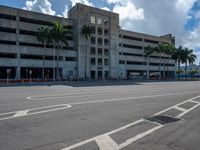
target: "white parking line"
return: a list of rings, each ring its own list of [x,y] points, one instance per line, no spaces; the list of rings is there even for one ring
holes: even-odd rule
[[[75,144],[68,147],[61,149],[64,150],[70,150],[76,148],[93,141],[96,141],[97,145],[99,146],[100,150],[118,150],[123,148],[129,145],[138,140],[143,138],[152,133],[165,126],[165,125],[157,123],[154,123],[158,125],[156,126],[151,129],[141,133],[133,137],[118,145],[110,136],[112,134],[128,128],[129,127],[137,124],[141,122],[145,121],[145,119],[141,119],[121,127],[112,131],[105,133],[89,139]],[[200,95],[195,97],[194,97],[185,101],[168,108],[153,115],[154,116],[162,114],[170,110],[171,109],[178,109],[182,111],[177,117],[181,117],[185,115],[191,111],[199,106],[200,106],[200,102],[194,102],[197,104],[189,109],[185,109],[179,106],[181,105],[188,102],[193,102],[195,99],[200,97]]]
[[[19,117],[27,115],[27,112],[28,114],[29,110],[21,110],[23,111],[18,111],[14,116],[13,114],[14,119],[16,117]]]
[[[109,136],[107,135],[102,135],[104,136],[100,136],[95,139],[96,142],[100,149],[101,150],[118,150],[118,146],[116,142]]]
[[[151,95],[144,96],[134,97],[124,98],[110,99],[104,100],[106,99],[101,100],[89,101],[80,102],[68,103],[70,105],[76,105],[87,104],[98,103],[107,102],[122,101],[128,101],[137,99],[148,98],[152,98],[159,97],[168,96],[181,95],[195,93],[199,93],[199,91],[195,91],[197,92],[185,92],[179,93],[167,94]]]
[[[167,94],[153,95],[141,96],[137,97],[123,98],[114,99],[110,99],[104,100],[106,99],[101,100],[91,101],[77,102],[65,104],[61,104],[57,105],[43,107],[31,109],[16,111],[5,113],[1,113],[0,115],[0,121],[3,120],[10,119],[18,117],[26,116],[31,115],[44,113],[53,111],[60,110],[64,109],[69,108],[73,105],[75,105],[89,104],[98,103],[108,102],[123,101],[128,101],[137,99],[148,98],[160,97],[167,96],[180,95],[192,93],[199,93],[199,91],[195,91],[191,92],[185,92],[179,93]],[[49,108],[49,109],[41,111],[38,111],[30,113],[31,110],[47,109],[45,108]],[[29,113],[25,114],[25,112],[24,113],[23,115],[19,113],[21,111],[28,111]],[[1,116],[6,115],[10,115],[8,114],[12,115],[8,117],[1,117]],[[52,108],[54,107],[58,107],[56,106],[61,106],[58,108]],[[19,115],[15,114],[18,113]]]
[[[0,121],[3,120],[11,119],[20,117],[32,115],[44,113],[55,111],[60,110],[66,109],[71,107],[71,105],[65,104],[58,104],[60,105],[55,105],[43,107],[36,108],[24,110],[16,111],[5,113],[0,114]],[[9,115],[11,116],[1,117],[5,115]],[[34,112],[31,112],[32,111]]]
[[[36,101],[47,100],[61,99],[73,97],[73,98],[86,97],[96,96],[96,95],[98,96],[110,94],[117,95],[124,94],[132,92],[136,92],[132,90],[130,90],[126,89],[128,90],[112,91],[100,92],[96,91],[92,92],[81,92],[79,93],[77,92],[69,94],[61,94],[57,95],[59,94],[53,95],[43,95],[29,96],[25,98],[28,100],[32,100]],[[150,90],[147,92],[156,92],[164,90],[159,88],[157,89]],[[193,91],[191,92],[182,92],[185,93],[199,93],[199,91]]]
[[[150,134],[163,127],[165,125],[159,125],[149,130],[139,134],[134,137],[129,139],[123,143],[119,145],[119,148],[117,149],[121,149],[127,146],[140,139],[141,139],[146,136]],[[104,150],[106,150],[105,148]]]

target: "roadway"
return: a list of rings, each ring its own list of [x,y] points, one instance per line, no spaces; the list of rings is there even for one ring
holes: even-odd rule
[[[200,106],[200,81],[176,82],[135,82],[127,81],[103,82],[90,83],[84,82],[71,84],[44,86],[28,86],[0,87],[0,150],[71,150],[117,150],[119,149],[128,150],[199,150],[200,146]],[[163,119],[159,120],[150,117],[160,116]],[[170,123],[170,119],[176,119]]]

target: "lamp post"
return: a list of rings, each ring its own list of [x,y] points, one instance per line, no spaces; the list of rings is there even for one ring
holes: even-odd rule
[[[9,84],[9,77],[11,70],[12,69],[8,69],[6,70],[7,76],[7,84]]]
[[[32,80],[32,70],[29,70],[30,80],[30,84]]]

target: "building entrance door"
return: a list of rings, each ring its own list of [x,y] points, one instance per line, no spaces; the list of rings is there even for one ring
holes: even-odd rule
[[[95,79],[96,73],[95,71],[91,71],[91,79]]]
[[[102,71],[98,71],[98,80],[102,80]]]

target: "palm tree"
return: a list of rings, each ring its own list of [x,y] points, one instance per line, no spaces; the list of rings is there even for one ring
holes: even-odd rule
[[[167,60],[167,77],[169,76],[168,72],[169,74],[169,63],[170,57],[169,56],[172,56],[174,54],[175,48],[175,47],[169,44],[164,44],[164,54],[168,56],[167,58],[168,62]],[[166,57],[163,58],[166,59]],[[165,61],[164,60],[164,62],[165,62]],[[164,66],[165,66],[165,65],[164,64]],[[165,72],[165,69],[164,70]],[[165,73],[164,74],[165,76]]]
[[[158,46],[154,48],[154,51],[159,54],[159,73],[160,71],[159,79],[161,79],[161,55],[164,51],[165,47],[164,49],[164,44],[159,44]]]
[[[50,37],[49,39],[50,35],[50,31],[48,26],[46,26],[42,25],[42,26],[38,28],[37,40],[43,44],[44,49],[46,49],[47,44],[50,42]],[[42,76],[43,80],[45,77],[45,70],[44,72],[45,68],[44,70],[45,56],[45,52],[43,52],[43,61]]]
[[[172,57],[175,61],[178,67],[177,72],[181,72],[181,70],[180,66],[183,59],[183,51],[184,53],[182,46],[179,46],[178,49],[174,49],[174,51]],[[180,73],[178,73],[178,79],[180,79]]]
[[[188,73],[187,69],[188,61],[190,65],[192,63],[195,61],[196,57],[197,56],[193,54],[193,50],[188,50],[190,49],[186,48],[183,50],[183,56],[182,63],[185,63],[185,76],[187,80],[187,77]]]
[[[92,31],[91,27],[89,26],[84,25],[81,29],[81,34],[85,37],[86,41],[86,49],[85,53],[86,51],[85,56],[86,56],[85,59],[85,78],[87,78],[87,54],[88,56],[87,51],[87,44],[88,46],[87,42],[88,44],[88,39],[91,35]]]
[[[144,55],[146,57],[148,57],[147,66],[148,66],[147,73],[147,78],[149,81],[150,77],[150,55],[153,54],[153,49],[154,51],[153,46],[152,48],[149,44],[146,48],[145,46]]]
[[[54,62],[53,77],[55,82],[55,76],[58,78],[59,74],[59,59],[58,55],[59,57],[58,51],[59,53],[59,49],[63,49],[64,46],[68,46],[67,37],[72,33],[68,26],[65,26],[59,22],[55,22],[53,27],[52,30],[50,30],[52,42],[53,42],[54,52]],[[56,70],[57,70],[55,75],[55,58],[56,58]],[[56,48],[56,53],[55,51]]]

